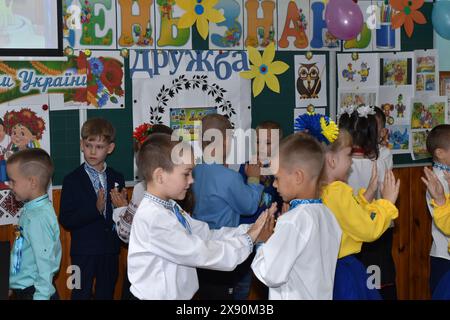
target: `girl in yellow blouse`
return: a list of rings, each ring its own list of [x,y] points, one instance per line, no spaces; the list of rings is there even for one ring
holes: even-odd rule
[[[376,166],[373,167],[372,177],[367,190],[361,189],[355,198],[352,188],[346,183],[352,163],[352,139],[349,133],[344,130],[339,131],[335,123],[326,116],[310,113],[297,118],[296,129],[300,131],[306,131],[324,144],[326,152],[326,159],[323,171],[322,181],[323,185],[322,192],[322,199],[324,204],[331,209],[343,231],[336,270],[334,288],[333,299],[339,300],[346,299],[381,299],[375,284],[370,283],[367,272],[363,265],[354,255],[360,252],[363,242],[371,242],[379,238],[389,226],[391,221],[398,217],[398,210],[394,205],[399,193],[400,181],[396,180],[391,170],[386,173],[381,193],[383,198],[369,203],[366,199],[372,199],[377,186],[377,179]],[[380,280],[379,271],[374,278]]]

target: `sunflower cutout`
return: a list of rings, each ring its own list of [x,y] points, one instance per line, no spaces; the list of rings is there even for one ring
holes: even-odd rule
[[[249,59],[252,64],[249,71],[244,71],[240,72],[240,77],[247,79],[254,79],[252,89],[254,97],[258,96],[266,84],[269,89],[277,93],[280,93],[280,85],[276,76],[285,72],[289,67],[287,64],[281,61],[273,61],[275,54],[275,47],[273,41],[265,48],[262,57],[258,50],[253,47],[247,47]]]
[[[209,29],[208,21],[215,23],[221,22],[225,20],[224,15],[214,8],[218,1],[219,0],[176,0],[176,4],[186,12],[181,16],[181,17],[178,23],[178,28],[190,28],[195,22],[198,31],[200,35],[203,39],[206,39],[208,35]]]
[[[390,3],[393,8],[397,11],[392,17],[392,28],[396,29],[404,26],[405,31],[409,38],[411,37],[414,29],[414,23],[421,24],[426,24],[427,22],[425,16],[418,10],[424,5],[424,0],[391,0]]]

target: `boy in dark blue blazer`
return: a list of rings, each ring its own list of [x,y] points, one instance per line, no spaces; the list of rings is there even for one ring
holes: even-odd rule
[[[71,232],[71,264],[80,268],[79,269],[79,287],[76,280],[72,293],[72,300],[88,299],[92,297],[93,280],[96,280],[95,291],[95,299],[112,299],[118,274],[118,264],[120,244],[112,217],[113,210],[110,193],[112,189],[117,187],[120,189],[124,187],[124,176],[106,165],[105,159],[114,149],[115,130],[110,122],[101,118],[94,118],[86,121],[83,125],[81,131],[81,149],[84,155],[85,162],[64,178],[61,196],[60,223]],[[76,271],[74,277],[78,276]]]

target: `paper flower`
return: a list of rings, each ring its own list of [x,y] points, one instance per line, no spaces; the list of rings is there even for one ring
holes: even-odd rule
[[[152,131],[152,125],[148,123],[144,123],[134,129],[133,136],[134,140],[140,144],[142,144],[146,139]]]
[[[340,116],[346,113],[350,116],[351,116],[356,109],[356,106],[354,105],[351,105],[347,106],[341,107],[339,115]]]
[[[182,9],[186,11],[181,17],[178,23],[178,28],[190,28],[195,22],[198,31],[202,38],[206,39],[208,35],[209,29],[208,21],[215,23],[221,22],[225,20],[224,15],[214,8],[218,1],[219,0],[176,0],[176,4]]]
[[[391,0],[390,3],[393,8],[397,11],[399,11],[392,16],[392,28],[396,29],[404,26],[407,35],[411,38],[413,31],[414,27],[414,23],[422,24],[426,24],[426,19],[422,13],[418,9],[422,7],[424,3],[424,0]]]
[[[306,113],[296,118],[294,126],[295,131],[306,132],[316,138],[319,142],[323,142],[327,144],[333,143],[337,138],[339,133],[339,129],[335,122],[325,115],[319,114],[312,114]]]
[[[361,106],[357,108],[358,116],[361,117],[367,118],[369,114],[370,115],[375,115],[376,113],[373,107],[371,106]]]
[[[240,72],[240,76],[246,79],[254,79],[252,88],[254,97],[260,94],[266,83],[269,89],[277,93],[281,92],[279,82],[276,76],[285,72],[289,67],[287,64],[281,61],[273,61],[275,54],[275,47],[272,41],[264,50],[262,57],[258,50],[252,47],[247,47],[247,51],[249,56],[249,59],[252,64],[249,71],[244,71]]]

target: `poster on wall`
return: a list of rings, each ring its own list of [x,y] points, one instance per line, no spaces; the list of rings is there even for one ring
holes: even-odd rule
[[[295,71],[295,94],[296,108],[305,108],[310,105],[317,106],[328,106],[327,87],[327,73],[326,54],[316,54],[311,56],[303,55],[297,55],[294,57]]]
[[[30,148],[41,148],[45,150],[50,154],[50,133],[49,111],[47,105],[10,105],[4,103],[0,105],[0,125],[3,130],[0,130],[0,225],[11,224],[17,224],[23,203],[16,200],[14,196],[11,192],[8,183],[8,178],[6,172],[6,160],[13,154],[18,151]]]
[[[376,27],[373,31],[372,43],[372,47],[374,51],[401,51],[401,28],[394,29],[392,26],[392,20],[393,10],[390,4],[383,0],[372,1],[372,5],[376,5],[377,7],[376,11],[378,20],[377,19]]]
[[[243,32],[244,23],[243,14],[244,9],[242,0],[219,0],[215,6],[215,9],[223,10],[225,20],[219,23],[209,23],[209,49],[228,50],[240,50],[244,49]]]
[[[117,49],[116,36],[116,1],[112,0],[104,0],[100,1],[96,0],[63,0],[63,47],[71,47],[75,49]]]
[[[277,32],[277,8],[275,0],[244,0],[244,6],[245,10],[244,17],[244,41],[245,39],[244,47],[251,46],[262,50],[272,42],[274,42],[276,46],[278,37]]]
[[[364,105],[369,106],[373,106],[378,105],[378,88],[367,88],[363,89],[358,90],[354,89],[338,89],[338,114],[341,110],[341,108],[345,107],[354,106],[358,107]]]
[[[307,50],[309,46],[310,12],[309,1],[294,0],[296,1],[277,1],[278,11],[278,50]]]
[[[117,30],[118,34],[117,38],[118,48],[132,48],[136,49],[141,48],[155,48],[155,27],[153,24],[155,20],[154,17],[154,1],[117,1]]]
[[[178,28],[178,22],[180,18],[185,12],[177,5],[175,0],[155,0],[155,18],[156,40],[156,48],[161,49],[192,49],[192,35],[191,28]]]
[[[431,157],[426,150],[426,138],[430,130],[434,127],[441,124],[445,124],[448,110],[448,102],[446,97],[422,95],[424,96],[416,97],[412,98],[411,125],[412,155],[413,159],[417,160]]]
[[[337,54],[338,76],[338,84],[339,88],[353,88],[357,89],[367,87],[375,87],[379,85],[379,58],[377,53],[351,53],[346,54]]]
[[[401,52],[397,53],[386,53],[380,54],[380,70],[381,74],[380,78],[381,82],[380,85],[388,86],[392,86],[413,85],[414,78],[412,72],[412,67],[414,56],[414,52]]]
[[[196,118],[215,111],[228,117],[234,128],[246,130],[251,127],[251,81],[240,77],[238,72],[249,69],[247,63],[248,59],[245,51],[226,51],[226,54],[215,51],[179,51],[178,55],[170,54],[165,50],[161,54],[165,57],[158,57],[168,61],[165,66],[158,69],[158,75],[154,75],[154,64],[152,52],[148,50],[146,58],[142,58],[142,53],[138,54],[134,53],[130,55],[130,70],[133,80],[133,127],[135,128],[144,123],[156,124],[160,123],[169,126],[178,126],[187,125],[189,130],[196,128],[192,122],[180,122],[180,114],[184,118],[192,116]],[[190,66],[193,55],[199,55],[198,61],[202,61],[209,64],[213,69],[209,70],[201,65]],[[141,62],[145,59],[150,62],[146,64]],[[223,68],[214,68],[221,65]],[[134,77],[135,72],[139,77]]]
[[[170,128],[174,130],[181,130],[183,137],[190,141],[198,141],[201,128],[201,122],[204,116],[217,113],[217,108],[202,107],[196,108],[184,108],[170,108]]]
[[[438,55],[436,50],[420,50],[414,51],[415,55],[415,74],[416,84],[415,89],[417,95],[423,94],[438,95],[439,79],[439,66]]]

